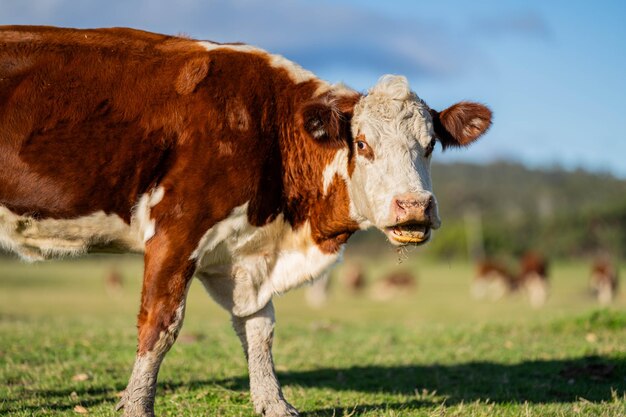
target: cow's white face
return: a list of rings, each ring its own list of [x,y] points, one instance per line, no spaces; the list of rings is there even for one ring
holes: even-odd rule
[[[433,194],[430,173],[430,161],[435,144],[438,138],[444,147],[466,145],[486,131],[490,124],[491,113],[486,107],[472,103],[460,103],[440,113],[431,110],[415,93],[411,92],[406,78],[399,76],[384,76],[355,106],[351,126],[355,158],[355,163],[349,184],[349,192],[358,221],[364,226],[373,225],[385,232],[391,242],[395,244],[422,244],[430,238],[431,229],[437,229],[441,223],[438,213],[436,200]]]

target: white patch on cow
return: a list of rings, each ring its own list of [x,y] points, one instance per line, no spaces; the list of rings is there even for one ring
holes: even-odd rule
[[[245,44],[222,44],[205,41],[200,41],[199,44],[207,50],[212,51],[221,49],[225,49],[245,53],[257,54],[266,57],[272,67],[286,70],[295,83],[300,83],[317,79],[317,77],[311,72],[303,68],[297,64],[287,59],[280,55],[275,54],[271,54],[260,48]],[[323,93],[321,89],[318,93],[319,94]],[[325,90],[330,88],[328,85]]]
[[[134,208],[131,220],[131,226],[132,228],[142,241],[144,243],[154,236],[156,229],[155,221],[150,216],[151,209],[157,205],[164,198],[164,188],[160,186],[155,188],[150,192],[143,194]]]
[[[15,252],[23,259],[29,261],[38,261],[54,257],[75,256],[90,252],[143,252],[146,243],[155,233],[154,220],[150,219],[150,210],[162,200],[165,192],[161,186],[148,193],[142,195],[133,212],[130,226],[118,215],[98,211],[88,215],[69,219],[54,219],[50,218],[40,219],[33,217],[15,214],[5,207],[0,205],[0,247]]]
[[[327,195],[328,188],[332,182],[335,176],[338,175],[346,181],[348,181],[349,178],[347,170],[348,168],[348,149],[341,149],[336,152],[334,157],[332,161],[324,168],[323,175],[323,193]]]
[[[242,317],[255,313],[264,307],[275,294],[280,294],[315,279],[331,266],[339,258],[339,254],[327,254],[322,252],[312,238],[310,224],[307,222],[295,230],[280,215],[267,225],[260,227],[251,226],[247,220],[247,203],[234,209],[229,217],[217,224],[207,231],[191,257],[197,261],[197,275],[207,290],[219,304],[237,316]]]
[[[16,253],[23,259],[29,261],[38,261],[57,256],[70,256],[79,255],[87,252],[91,249],[98,251],[143,251],[143,243],[130,228],[119,216],[99,211],[89,215],[71,219],[38,219],[13,213],[4,206],[0,206],[0,246]]]
[[[540,308],[546,303],[548,295],[548,289],[547,282],[544,277],[534,272],[529,274],[525,276],[524,287],[527,292],[530,303],[533,308]]]
[[[310,282],[318,277],[338,260],[340,254],[334,254],[330,255],[322,252],[312,238],[310,225],[308,221],[295,231],[284,221],[284,232],[278,246],[278,255],[276,259],[268,281],[262,286],[260,294],[266,293],[270,296],[274,294],[281,294],[306,282]]]
[[[210,228],[202,237],[197,248],[193,252],[190,259],[196,259],[201,260],[200,258],[208,253],[212,253],[217,246],[228,238],[237,237],[249,224],[247,220],[247,210],[248,202],[233,209],[228,217]]]
[[[391,213],[392,201],[395,196],[405,193],[422,193],[430,195],[432,191],[430,175],[430,158],[425,156],[425,149],[434,138],[434,129],[428,106],[411,90],[405,77],[388,75],[383,77],[355,106],[351,125],[353,136],[364,135],[375,156],[372,161],[357,154],[355,168],[351,178],[350,196],[359,214],[379,227],[392,225]],[[438,218],[435,214],[436,220],[433,227],[437,226]]]

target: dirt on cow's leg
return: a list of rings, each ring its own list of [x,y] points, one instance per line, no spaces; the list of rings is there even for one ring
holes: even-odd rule
[[[265,307],[258,312],[246,317],[232,316],[233,326],[241,341],[248,363],[251,395],[255,411],[267,417],[299,416],[298,411],[285,400],[275,373],[271,349],[272,349],[274,322],[274,309],[271,300]]]
[[[154,417],[154,404],[158,374],[161,362],[175,341],[183,322],[187,291],[193,272],[192,264],[185,261],[188,257],[173,256],[166,252],[171,249],[160,241],[158,236],[147,243],[141,308],[138,318],[138,350],[132,373],[122,398],[115,409],[122,410],[125,417]]]

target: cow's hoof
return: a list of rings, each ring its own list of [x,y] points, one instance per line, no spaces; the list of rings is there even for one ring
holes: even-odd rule
[[[154,412],[151,406],[144,405],[139,401],[129,401],[125,393],[115,407],[115,410],[118,411],[123,410],[123,417],[154,417]]]
[[[281,402],[265,405],[262,409],[262,415],[265,417],[296,417],[300,416],[299,412],[291,405],[286,402]]]
[[[115,407],[115,411],[119,412],[121,410],[125,407],[126,401],[126,396],[125,392],[122,396],[122,397]]]

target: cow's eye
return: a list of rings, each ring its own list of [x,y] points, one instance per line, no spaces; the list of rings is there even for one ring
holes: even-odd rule
[[[356,141],[357,142],[355,142],[358,154],[370,160],[370,161],[374,160],[374,154],[368,143],[364,140],[358,140],[358,137]]]

